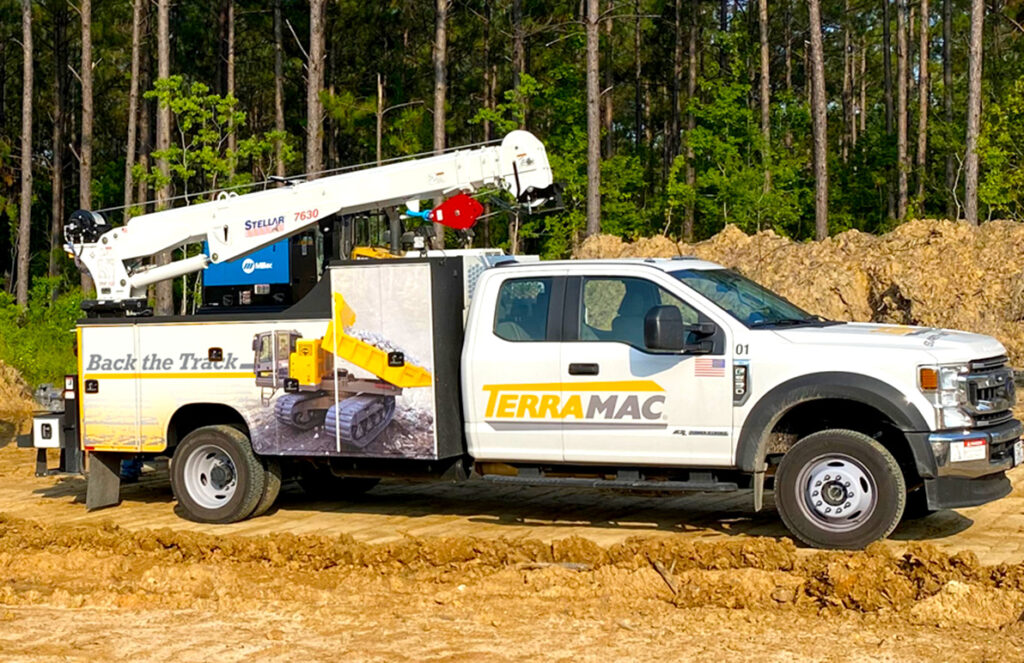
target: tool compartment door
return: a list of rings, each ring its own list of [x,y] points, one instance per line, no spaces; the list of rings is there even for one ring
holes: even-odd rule
[[[731,358],[726,328],[718,324],[712,354],[667,353],[648,351],[644,342],[644,322],[647,311],[656,306],[674,306],[680,309],[684,324],[715,321],[663,285],[642,276],[621,276],[608,272],[571,278],[566,294],[566,339],[562,348],[560,377],[563,383],[565,407],[563,422],[564,453],[566,462],[694,466],[730,465],[732,427]]]
[[[529,461],[562,461],[562,423],[560,417],[561,386],[559,376],[561,319],[565,272],[553,273],[549,270],[533,276],[521,269],[504,279],[488,281],[486,292],[477,292],[475,306],[482,309],[472,314],[463,356],[463,374],[466,429],[470,453],[476,460]]]
[[[82,444],[87,451],[118,451],[131,452],[140,450],[139,418],[138,341],[135,325],[130,324],[88,325],[79,326],[79,371],[82,425]]]

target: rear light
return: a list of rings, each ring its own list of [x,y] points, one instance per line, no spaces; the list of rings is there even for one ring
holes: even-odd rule
[[[63,398],[66,400],[72,400],[76,398],[76,390],[77,376],[73,375],[66,375],[64,378],[64,385]]]

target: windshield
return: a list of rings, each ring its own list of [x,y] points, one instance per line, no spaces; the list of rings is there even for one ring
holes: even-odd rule
[[[812,315],[756,283],[732,271],[724,269],[706,270],[687,269],[669,272],[673,276],[681,281],[749,327],[808,325],[818,325],[832,323],[820,317]]]

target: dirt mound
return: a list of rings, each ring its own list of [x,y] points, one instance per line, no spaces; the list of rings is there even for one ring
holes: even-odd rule
[[[128,567],[187,564],[199,574],[198,585],[210,572],[206,565],[254,564],[268,573],[367,573],[376,578],[394,578],[396,582],[412,573],[423,580],[473,582],[497,576],[524,583],[549,596],[600,596],[609,593],[669,602],[680,608],[704,607],[758,609],[789,607],[815,609],[828,608],[863,613],[893,611],[910,614],[921,623],[941,625],[962,606],[976,599],[986,610],[969,624],[982,627],[1010,623],[1024,610],[1024,596],[1019,580],[1023,567],[981,567],[972,555],[946,555],[929,546],[914,546],[900,554],[879,543],[862,552],[799,552],[790,540],[747,538],[708,542],[683,541],[671,536],[637,537],[607,548],[577,536],[546,543],[529,539],[481,539],[466,537],[409,538],[396,542],[376,544],[358,542],[348,536],[277,535],[272,537],[223,536],[166,530],[130,531],[114,526],[54,526],[0,515],[0,560],[27,555],[60,558],[70,555],[122,560]],[[30,600],[11,588],[0,601]],[[140,583],[156,582],[147,576]]]
[[[1024,597],[1021,593],[951,581],[934,595],[923,600],[910,609],[911,618],[915,623],[948,628],[968,625],[983,628],[997,629],[1020,621],[1024,607]]]
[[[643,239],[630,244],[616,237],[600,236],[587,239],[576,254],[578,258],[658,257],[692,255],[734,268],[813,313],[836,319],[897,323],[962,329],[995,336],[1006,346],[1014,366],[1024,365],[1024,224],[999,220],[974,227],[960,221],[918,220],[905,223],[886,235],[874,236],[851,230],[819,242],[797,242],[766,230],[751,236],[730,225],[711,239],[694,244],[675,243],[664,237]]]
[[[7,442],[9,437],[17,431],[24,429],[35,407],[32,399],[31,392],[27,384],[16,369],[0,362],[0,442]]]

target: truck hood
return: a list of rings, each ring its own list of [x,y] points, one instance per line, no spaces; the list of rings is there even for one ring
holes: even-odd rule
[[[1007,352],[1002,344],[993,337],[950,329],[862,323],[845,323],[823,327],[805,327],[773,330],[780,336],[791,343],[811,345],[843,345],[879,349],[921,351],[932,355],[938,363],[966,361],[1003,355]]]

